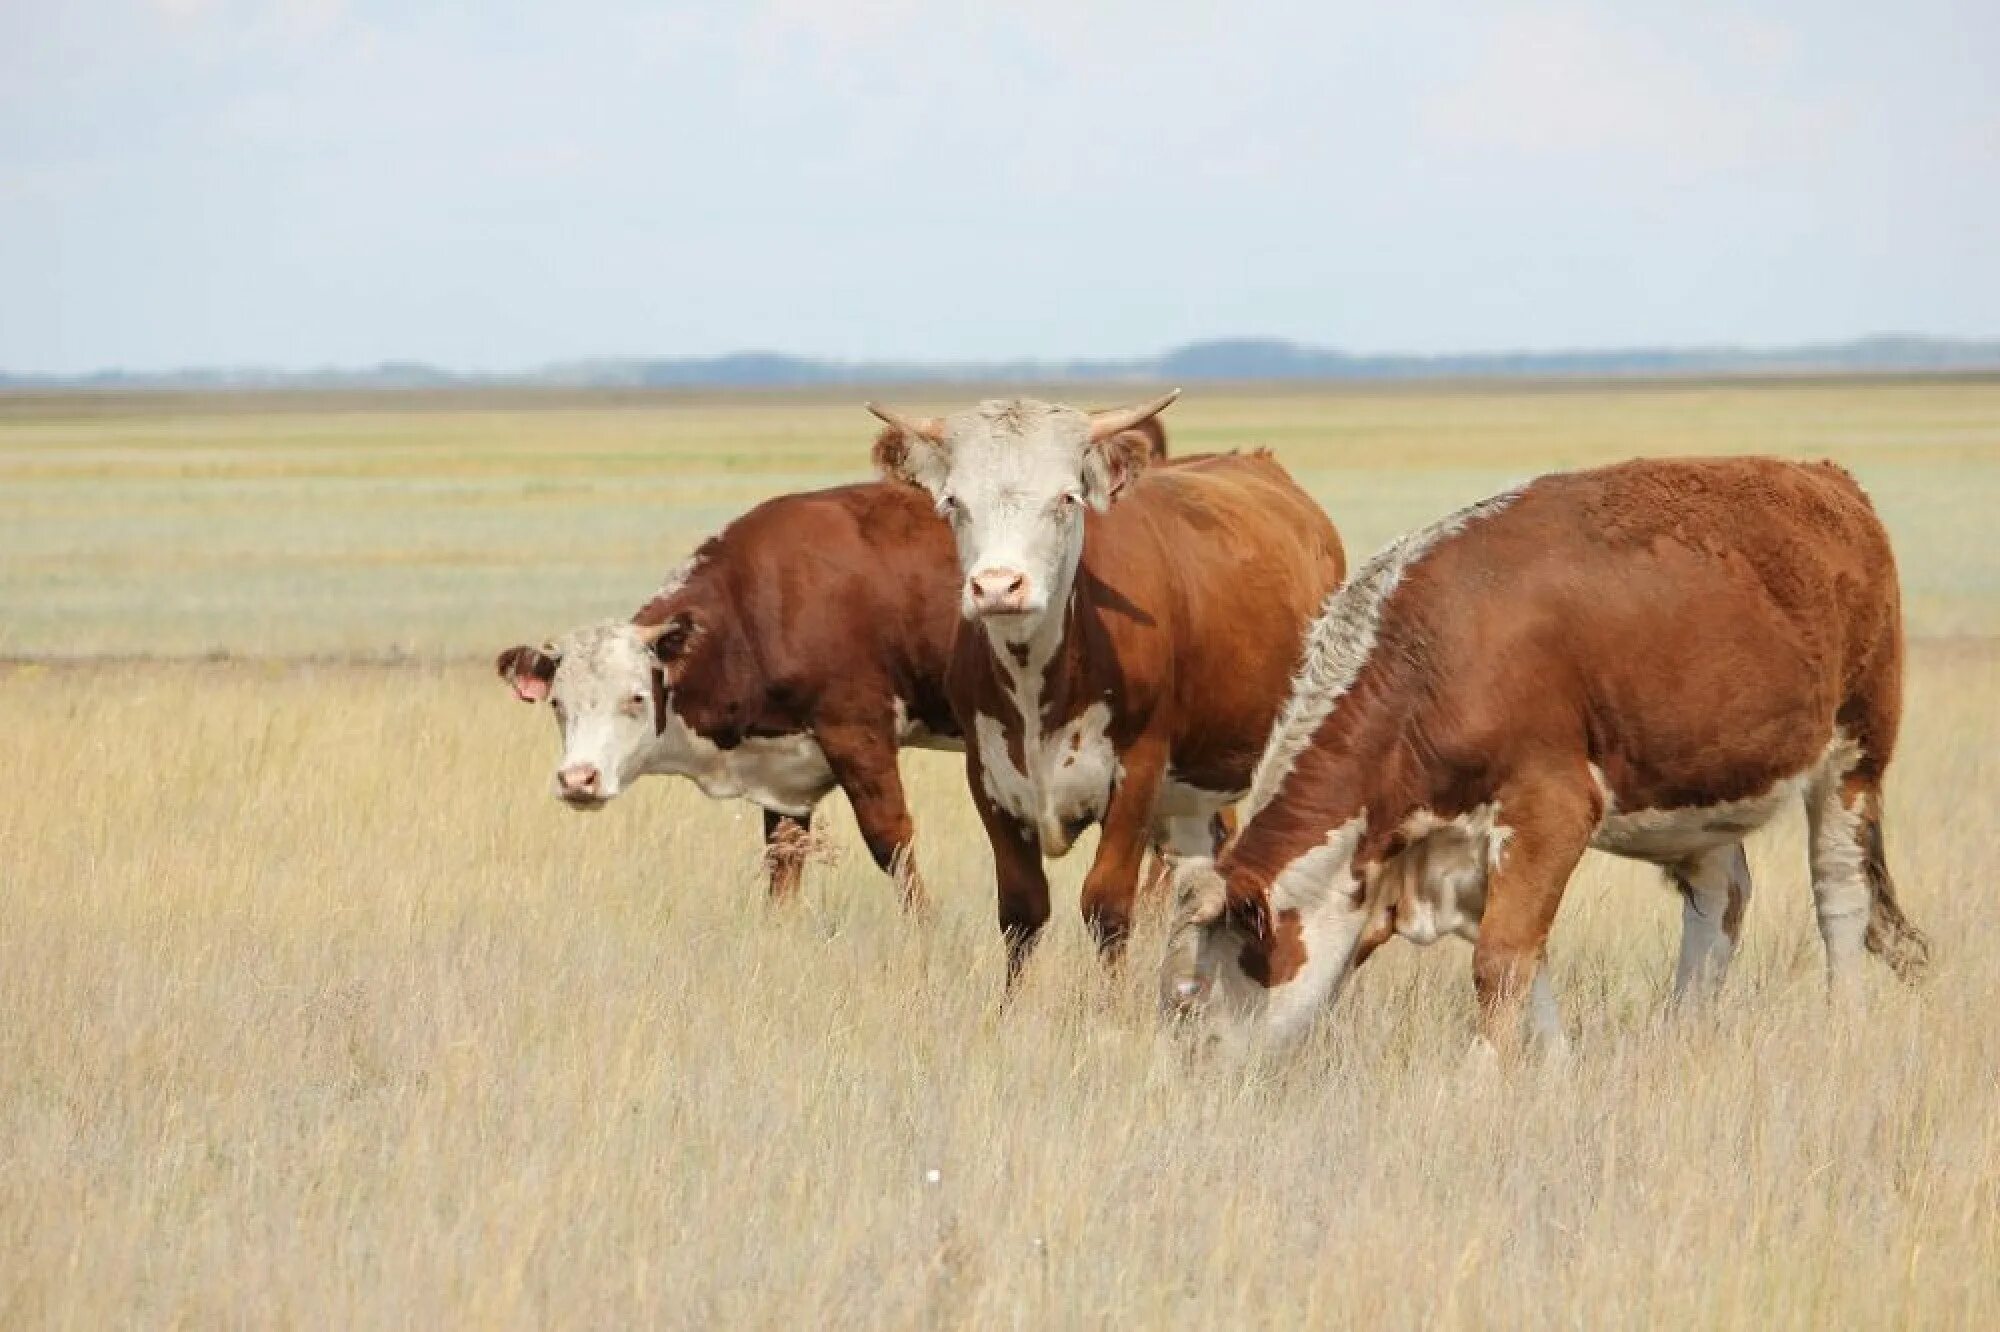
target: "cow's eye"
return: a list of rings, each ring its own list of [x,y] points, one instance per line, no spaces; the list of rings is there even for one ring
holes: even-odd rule
[[[948,494],[941,497],[937,504],[937,511],[940,516],[951,521],[955,521],[961,512],[961,506],[959,500],[953,495]]]
[[[1082,496],[1075,492],[1065,492],[1058,497],[1058,507],[1066,511],[1081,506]]]
[[[638,692],[631,695],[628,700],[628,705],[636,709],[644,707],[650,700],[650,696],[643,692]]]

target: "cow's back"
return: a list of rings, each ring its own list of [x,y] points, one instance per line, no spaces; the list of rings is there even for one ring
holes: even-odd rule
[[[1893,748],[1900,697],[1901,629],[1895,570],[1886,535],[1860,487],[1837,466],[1760,458],[1645,461],[1539,479],[1452,539],[1410,573],[1403,612],[1389,616],[1390,655],[1428,654],[1435,670],[1474,662],[1480,686],[1458,702],[1465,750],[1497,757],[1510,747],[1582,744],[1627,805],[1673,806],[1695,788],[1757,790],[1814,766],[1838,726],[1884,764]]]
[[[911,703],[916,717],[941,735],[956,733],[943,685],[957,620],[957,569],[949,532],[920,491],[894,482],[871,482],[779,496],[748,510],[697,551],[682,596],[703,598],[727,613],[764,682],[781,693],[796,693],[803,709],[846,691],[880,692],[885,684]]]

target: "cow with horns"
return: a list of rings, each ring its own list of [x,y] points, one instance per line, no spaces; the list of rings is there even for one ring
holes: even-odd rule
[[[1043,857],[1063,855],[1089,825],[1101,824],[1102,835],[1082,890],[1081,909],[1102,950],[1115,955],[1128,933],[1144,850],[1153,843],[1184,852],[1213,851],[1222,811],[1242,795],[1289,685],[1305,625],[1343,572],[1342,544],[1324,513],[1267,453],[1200,457],[1153,469],[1130,435],[1175,400],[1172,393],[1138,408],[1093,412],[1027,400],[990,401],[944,418],[911,418],[872,404],[870,410],[893,428],[878,444],[875,461],[886,474],[930,495],[957,549],[959,627],[947,679],[950,702],[966,741],[969,786],[991,844],[1011,983],[1051,911]]]

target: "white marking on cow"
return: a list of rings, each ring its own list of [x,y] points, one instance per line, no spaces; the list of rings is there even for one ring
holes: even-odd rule
[[[1101,817],[1122,770],[1108,732],[1112,717],[1108,704],[1094,703],[1050,733],[1037,726],[1022,737],[1024,767],[1014,765],[1007,743],[1007,728],[996,719],[980,714],[975,721],[985,794],[998,807],[1036,830],[1044,854],[1058,858],[1071,848],[1074,828]]]
[[[1874,904],[1866,869],[1863,823],[1870,812],[1860,800],[1851,808],[1842,797],[1842,782],[1860,759],[1859,747],[1843,733],[1836,733],[1806,795],[1812,887],[1816,914],[1825,948],[1829,987],[1837,1000],[1851,1000],[1858,987],[1867,926]]]
[[[1343,696],[1351,689],[1374,649],[1384,608],[1406,573],[1436,547],[1480,520],[1507,508],[1527,486],[1523,485],[1464,508],[1431,525],[1400,538],[1373,556],[1352,578],[1331,594],[1305,636],[1301,659],[1288,700],[1259,761],[1243,816],[1247,822],[1272,800],[1300,754]]]
[[[1751,879],[1741,841],[1714,849],[1672,870],[1683,894],[1683,929],[1673,988],[1677,997],[1708,993],[1721,983],[1733,958],[1736,942],[1725,927],[1733,913],[1739,923],[1751,893]]]
[[[1393,910],[1397,935],[1423,946],[1449,934],[1475,942],[1484,905],[1489,876],[1496,867],[1511,832],[1499,819],[1499,806],[1495,802],[1447,819],[1423,809],[1406,818],[1401,830],[1408,844],[1402,852],[1378,869],[1372,896],[1380,910]]]
[[[669,709],[668,737],[678,734],[679,743],[658,745],[646,771],[688,777],[711,799],[741,798],[781,813],[804,817],[837,782],[817,740],[803,732],[774,737],[747,737],[732,749],[725,750],[688,728],[683,719]]]
[[[1329,832],[1323,842],[1290,862],[1274,879],[1267,898],[1274,919],[1284,911],[1297,911],[1305,960],[1292,979],[1266,989],[1243,975],[1237,955],[1224,959],[1230,982],[1224,989],[1240,996],[1247,990],[1253,1003],[1262,1003],[1262,1038],[1284,1044],[1303,1030],[1328,1001],[1346,973],[1370,913],[1354,894],[1353,857],[1366,828],[1366,815],[1359,815]]]

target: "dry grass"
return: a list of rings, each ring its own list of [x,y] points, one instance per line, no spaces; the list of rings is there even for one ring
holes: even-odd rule
[[[0,1325],[885,1325],[1996,1326],[2000,1314],[2000,927],[1984,909],[2000,848],[1988,811],[2000,795],[2000,645],[1961,639],[1916,647],[1906,741],[1890,786],[1890,854],[1912,915],[1938,942],[1936,973],[1912,992],[1878,975],[1859,1021],[1828,1023],[1796,821],[1752,843],[1759,885],[1739,966],[1714,1012],[1670,1018],[1663,1007],[1679,908],[1648,872],[1594,859],[1573,889],[1555,940],[1556,979],[1576,1048],[1568,1067],[1486,1084],[1459,1072],[1472,1013],[1463,946],[1385,951],[1287,1069],[1247,1079],[1188,1075],[1155,1039],[1148,973],[1160,923],[1149,920],[1126,975],[1101,976],[1073,913],[1083,851],[1061,865],[1058,924],[1005,1015],[984,845],[948,756],[909,755],[924,859],[942,911],[928,928],[902,921],[836,800],[826,810],[843,857],[813,871],[798,910],[767,909],[755,884],[756,816],[656,780],[588,819],[544,796],[552,728],[508,699],[480,665],[22,664],[1,671],[0,940]],[[1967,523],[2000,470],[1990,432],[1964,456],[1856,446],[1857,469],[1928,522],[1892,518],[1911,584],[1934,588],[1933,629],[1993,625],[1992,553]],[[66,639],[12,562],[0,571],[0,607],[22,646],[58,652],[214,637],[227,648],[366,646],[369,615],[345,602],[320,633],[288,601],[241,630],[170,602],[134,603]],[[1498,472],[1525,470],[1537,402],[1357,395],[1351,400],[1238,399],[1213,411],[1322,421],[1380,412],[1486,434]],[[79,441],[10,447],[16,469],[91,455],[108,492],[75,503],[173,516],[173,559],[286,546],[275,515],[236,513],[207,540],[72,423]],[[1427,462],[1400,471],[1379,424],[1322,483],[1371,516],[1413,507]],[[640,570],[604,571],[556,625],[629,602],[673,551],[649,547]],[[430,646],[484,647],[522,627],[499,586]],[[2000,393],[1908,400],[1912,436],[1938,440],[1950,416],[1993,422]],[[436,589],[479,590],[426,572],[382,590],[381,620],[416,626]],[[1897,411],[1862,392],[1813,416],[1892,437]],[[780,483],[706,464],[688,485],[731,502]],[[1484,474],[1471,444],[1436,465],[1441,509]],[[1741,389],[1710,443],[1786,410]],[[382,430],[430,441],[466,423],[383,418]],[[200,479],[177,482],[187,513],[231,508]],[[449,539],[449,518],[420,506],[406,543]],[[583,532],[617,504],[550,501]],[[295,600],[340,577],[306,561],[292,576]],[[769,408],[712,408],[724,424],[763,430]],[[343,438],[351,423],[311,416],[293,428]],[[495,429],[542,436],[551,423],[499,415]],[[1635,420],[1673,405],[1659,393],[1626,399]],[[75,543],[116,563],[109,534],[80,531]],[[1,554],[46,538],[0,525]],[[562,467],[523,444],[521,476]],[[1594,420],[1623,419],[1607,393],[1586,399]],[[352,471],[414,465],[392,447]]]

